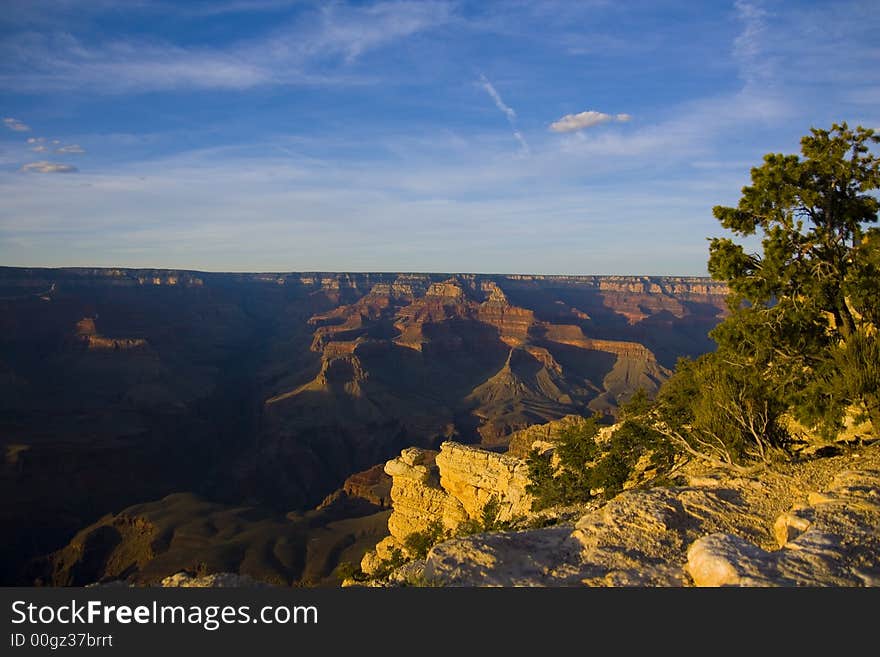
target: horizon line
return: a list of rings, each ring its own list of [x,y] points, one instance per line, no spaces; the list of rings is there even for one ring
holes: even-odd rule
[[[613,277],[634,278],[700,278],[713,279],[709,274],[641,274],[577,273],[499,272],[459,271],[373,270],[279,270],[275,271],[235,270],[211,270],[174,267],[163,267],[88,265],[54,266],[32,265],[0,265],[0,270],[38,270],[61,271],[94,270],[149,271],[159,271],[219,275],[225,274],[244,275],[338,275],[342,274],[373,275],[423,275],[434,276],[439,275],[462,276],[531,276],[554,277],[598,277],[609,278]]]

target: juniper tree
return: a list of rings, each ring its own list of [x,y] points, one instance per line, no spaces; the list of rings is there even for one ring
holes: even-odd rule
[[[739,380],[760,379],[775,403],[782,402],[797,418],[830,431],[838,429],[846,409],[854,407],[871,419],[875,435],[880,429],[880,352],[876,343],[880,296],[880,230],[869,225],[877,222],[879,202],[874,194],[880,186],[880,159],[870,150],[880,139],[873,130],[835,123],[830,130],[814,129],[801,140],[801,155],[766,154],[762,165],[751,170],[751,185],[744,187],[737,207],[716,206],[712,211],[723,227],[742,237],[761,233],[761,253],[746,253],[744,247],[728,238],[711,238],[708,268],[713,278],[729,284],[731,315],[711,333],[719,346],[713,360],[732,370],[740,370]]]

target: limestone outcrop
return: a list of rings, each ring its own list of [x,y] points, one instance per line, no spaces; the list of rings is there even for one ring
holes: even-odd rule
[[[452,529],[467,518],[467,514],[460,502],[441,487],[439,469],[436,463],[437,452],[415,448],[407,448],[401,453],[400,457],[390,460],[385,467],[385,472],[392,477],[391,495],[393,512],[389,520],[389,529],[391,536],[401,544],[410,534],[426,530],[434,521],[441,521],[446,529]]]
[[[528,474],[525,462],[517,458],[447,441],[442,444],[439,452],[417,448],[404,449],[399,456],[387,462],[384,471],[392,478],[391,497],[393,511],[387,523],[390,535],[377,545],[375,551],[367,553],[361,563],[362,571],[369,573],[375,572],[381,561],[390,559],[395,549],[406,553],[405,541],[410,535],[427,530],[439,522],[446,531],[452,532],[467,520],[479,518],[486,504],[493,499],[499,504],[498,521],[504,521],[528,513],[532,500],[526,489]]]
[[[445,442],[435,460],[439,471],[441,488],[461,504],[469,518],[478,518],[487,503],[494,498],[499,504],[498,521],[506,521],[530,511],[532,498],[526,490],[529,481],[527,464],[520,459],[452,442]]]
[[[76,338],[90,350],[123,350],[139,348],[147,346],[147,341],[142,338],[110,338],[99,334],[97,331],[94,318],[90,317],[84,317],[76,323]]]

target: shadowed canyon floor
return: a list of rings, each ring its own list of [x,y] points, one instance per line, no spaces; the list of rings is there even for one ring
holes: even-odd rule
[[[503,450],[516,430],[573,413],[601,412],[612,418],[620,401],[639,388],[655,391],[680,355],[699,355],[713,346],[705,335],[725,313],[723,285],[699,278],[403,274],[224,274],[161,270],[0,268],[0,442],[5,456],[0,469],[0,524],[4,531],[0,571],[2,583],[83,583],[113,576],[153,582],[184,567],[200,573],[223,568],[276,582],[324,582],[343,552],[349,561],[380,538],[378,514],[385,514],[381,477],[360,474],[412,445],[436,449],[445,439]],[[308,512],[340,487],[345,489],[319,511]]]

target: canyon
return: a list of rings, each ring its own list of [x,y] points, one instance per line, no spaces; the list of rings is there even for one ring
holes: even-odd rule
[[[406,448],[442,452],[441,445],[477,446],[500,457],[520,430],[566,416],[598,414],[612,423],[620,404],[640,388],[652,395],[682,356],[694,357],[714,347],[706,333],[726,315],[726,286],[705,278],[391,273],[220,273],[164,270],[0,268],[0,500],[0,523],[6,536],[0,557],[2,584],[74,584],[121,578],[140,583],[157,582],[182,570],[197,576],[229,571],[277,584],[329,584],[339,561],[354,561],[386,536],[393,489],[383,467]]]

